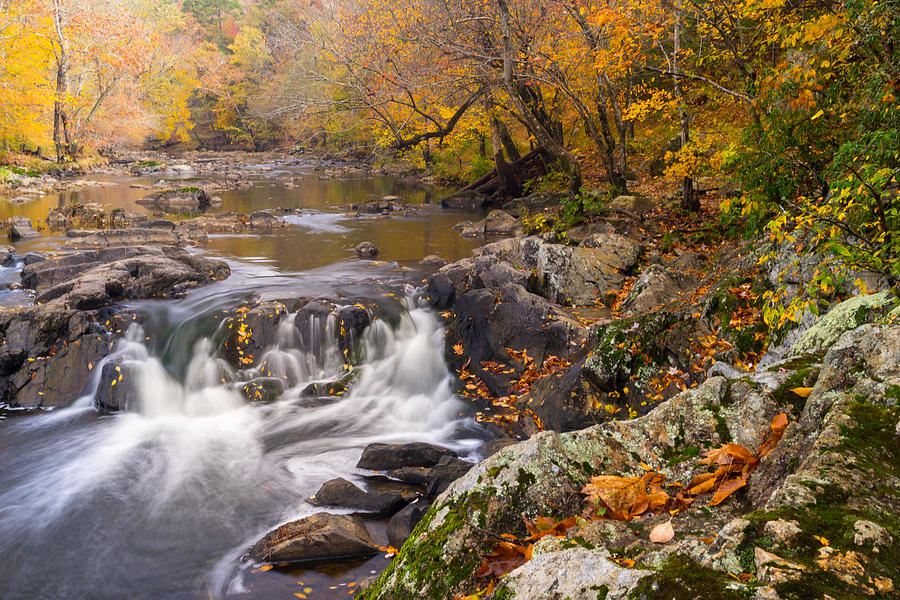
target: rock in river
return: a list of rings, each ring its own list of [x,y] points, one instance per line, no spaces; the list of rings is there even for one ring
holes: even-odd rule
[[[282,525],[265,536],[250,549],[249,556],[254,560],[261,563],[275,563],[294,562],[370,556],[378,552],[376,545],[359,517],[320,512],[305,518]]]
[[[318,506],[337,506],[355,509],[381,514],[391,514],[399,510],[407,501],[399,491],[389,492],[373,492],[365,491],[346,479],[338,478],[325,482],[322,486],[310,500],[311,504]]]
[[[376,470],[384,470],[399,469],[403,467],[431,467],[437,465],[444,456],[457,457],[456,453],[448,449],[421,442],[415,442],[406,444],[396,444],[374,443],[366,447],[356,467],[361,469]]]
[[[355,247],[355,251],[357,255],[361,258],[373,258],[377,257],[380,253],[380,251],[373,243],[368,241],[364,241],[359,244]]]
[[[36,300],[39,304],[54,301],[82,310],[91,310],[109,304],[118,299],[137,299],[181,294],[191,288],[227,278],[231,270],[225,262],[192,255],[183,249],[169,246],[156,247],[116,247],[71,254],[25,266],[22,273],[23,284],[36,292]]]
[[[8,236],[11,241],[36,237],[40,235],[33,227],[31,220],[25,217],[17,216],[8,218],[7,222],[8,228]]]

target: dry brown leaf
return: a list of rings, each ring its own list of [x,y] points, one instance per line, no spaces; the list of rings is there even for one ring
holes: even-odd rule
[[[652,543],[664,544],[673,539],[675,532],[670,519],[668,522],[658,524],[650,533],[649,538]]]
[[[485,577],[493,575],[495,577],[500,578],[519,567],[527,561],[526,555],[530,555],[531,551],[527,548],[511,542],[501,541],[495,545],[495,551],[491,554],[485,556],[478,572],[478,576]]]
[[[717,490],[710,501],[708,506],[715,506],[719,504],[736,491],[746,485],[747,480],[743,478],[736,478],[725,481]]]

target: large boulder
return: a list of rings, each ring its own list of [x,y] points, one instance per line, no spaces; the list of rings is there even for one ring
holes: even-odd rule
[[[121,299],[150,298],[184,294],[191,288],[225,279],[231,274],[226,262],[192,255],[180,248],[168,246],[156,247],[137,247],[123,246],[73,254],[28,265],[23,269],[22,278],[24,286],[35,291],[37,303],[56,302],[83,310],[95,309]]]
[[[377,546],[359,517],[320,512],[305,518],[282,525],[265,536],[249,550],[249,557],[259,563],[284,563],[341,559],[371,556],[378,552]]]
[[[894,558],[900,534],[896,520],[900,485],[897,396],[900,381],[900,326],[868,324],[842,334],[828,349],[807,399],[790,392],[804,366],[798,361],[779,369],[787,372],[782,388],[769,389],[767,372],[732,380],[716,377],[678,395],[641,418],[606,423],[564,435],[548,431],[504,449],[472,469],[436,500],[394,562],[371,588],[372,599],[473,593],[485,584],[476,576],[483,557],[494,549],[499,534],[526,535],[520,519],[551,515],[560,518],[577,515],[584,509],[584,497],[577,492],[595,475],[641,476],[649,468],[682,485],[707,470],[697,459],[702,450],[730,442],[755,450],[769,435],[773,416],[786,411],[789,424],[780,441],[749,476],[744,486],[718,505],[707,507],[708,494],[674,516],[664,512],[627,523],[606,519],[577,522],[560,541],[549,535],[533,545],[531,559],[499,582],[494,594],[510,599],[556,598],[557,591],[571,598],[655,598],[663,591],[699,598],[807,598],[811,589],[823,597],[866,597],[893,594],[897,572]],[[667,541],[650,541],[648,532],[670,520],[676,535]]]
[[[30,238],[39,237],[40,233],[36,231],[33,227],[31,220],[26,217],[18,216],[14,216],[7,219],[8,235],[10,241],[16,241]]]
[[[17,309],[0,309],[0,403],[29,408],[65,406],[80,396],[90,380],[92,368],[110,349],[110,340],[90,314],[53,304]]]
[[[657,263],[646,268],[637,278],[623,306],[623,310],[629,313],[641,313],[655,309],[667,303],[678,299],[696,286],[697,280],[689,274],[682,271],[671,269]]]
[[[454,302],[455,316],[448,335],[448,343],[452,344],[459,340],[464,349],[464,355],[471,360],[471,367],[486,383],[493,393],[499,396],[506,395],[511,378],[502,372],[496,373],[481,368],[482,361],[513,366],[520,373],[526,365],[510,356],[509,350],[526,353],[529,358],[539,365],[550,356],[565,357],[580,347],[586,338],[586,331],[580,324],[542,297],[531,293],[517,283],[508,283],[498,290],[482,288],[467,292]]]

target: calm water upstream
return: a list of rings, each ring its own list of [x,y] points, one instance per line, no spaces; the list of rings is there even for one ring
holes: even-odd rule
[[[133,302],[127,306],[140,316],[108,359],[128,363],[135,372],[135,410],[103,417],[92,408],[97,379],[66,409],[0,421],[0,594],[4,600],[51,598],[292,598],[301,593],[309,598],[352,598],[353,583],[381,570],[388,562],[381,554],[369,560],[262,572],[241,559],[249,546],[274,526],[318,511],[304,501],[326,480],[341,476],[363,483],[365,474],[353,468],[364,446],[375,441],[430,441],[474,455],[483,436],[451,389],[453,381],[443,361],[442,329],[435,315],[418,300],[413,288],[422,279],[416,263],[430,253],[452,260],[467,255],[476,243],[462,239],[450,226],[470,216],[425,206],[415,217],[351,218],[336,206],[395,194],[415,204],[426,201],[434,191],[384,178],[321,181],[310,167],[292,166],[289,172],[304,175],[291,190],[276,181],[279,165],[270,173],[254,178],[252,189],[222,193],[224,211],[246,212],[279,206],[304,209],[281,230],[261,235],[212,235],[204,252],[227,260],[233,269],[230,279],[192,292],[185,299]],[[281,299],[324,295],[341,301],[377,304],[385,318],[374,321],[362,338],[367,355],[349,392],[339,399],[306,399],[299,393],[309,382],[333,379],[344,371],[327,322],[310,322],[306,329],[284,320],[275,343],[265,352],[269,365],[292,384],[279,400],[269,405],[250,404],[221,379],[240,381],[250,374],[233,371],[214,355],[223,334],[221,313],[254,299]],[[0,218],[15,214],[42,221],[50,208],[72,198],[145,212],[135,201],[150,191],[130,188],[131,183],[152,184],[149,179],[115,179],[107,186],[42,198],[16,207],[0,202]],[[17,280],[20,266],[0,270],[0,304],[21,306],[30,300],[25,292],[4,290],[3,282]],[[357,260],[352,247],[368,239],[383,250],[379,261]],[[16,246],[19,253],[56,248],[63,238],[51,235]],[[377,540],[386,544],[382,525],[369,526]]]

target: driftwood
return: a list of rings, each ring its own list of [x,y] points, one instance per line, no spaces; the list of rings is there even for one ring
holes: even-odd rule
[[[495,168],[484,176],[440,201],[444,207],[471,208],[481,208],[500,205],[505,201],[517,196],[516,190],[510,190],[508,186]],[[548,172],[549,156],[543,148],[537,148],[520,158],[504,165],[508,170],[507,177],[511,175],[517,180],[519,189],[526,181],[542,176]]]

